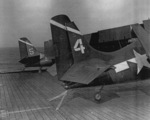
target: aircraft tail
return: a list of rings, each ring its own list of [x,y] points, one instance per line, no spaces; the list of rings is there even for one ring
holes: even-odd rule
[[[24,59],[36,56],[40,55],[39,54],[39,53],[29,40],[27,38],[23,37],[24,38],[20,38],[18,42],[19,44],[20,56],[20,60],[21,58],[20,62]]]
[[[71,53],[70,43],[69,42],[67,33],[65,25],[68,22],[70,22],[69,18],[67,16],[63,15],[60,15],[53,17],[50,22],[51,27],[52,37],[55,53],[55,59],[57,71],[58,76],[59,80],[70,67],[73,63],[73,57]]]
[[[85,60],[90,57],[90,52],[91,54],[92,49],[89,45],[87,41],[86,41],[81,33],[77,27],[74,22],[68,22],[70,23],[66,23],[66,27],[69,41],[71,48],[72,56],[73,54],[74,63],[81,62],[79,61]]]
[[[71,22],[69,18],[65,15],[59,15],[54,17],[53,17],[50,22],[52,35],[52,38],[55,51],[55,57],[58,76],[58,78],[61,78],[73,64],[81,62],[84,60],[89,59],[91,56],[92,51],[93,51],[91,47],[89,46],[87,41],[85,40],[83,36],[80,32],[77,27],[74,23],[75,22]],[[95,57],[95,53],[96,53],[94,50],[93,54]]]
[[[47,40],[49,41],[45,41],[44,44],[44,52],[45,56],[49,57],[50,58],[54,58],[55,54],[54,56],[55,52],[54,54],[54,49],[52,40]]]

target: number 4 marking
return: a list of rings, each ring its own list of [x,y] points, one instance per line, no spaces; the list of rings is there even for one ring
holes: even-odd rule
[[[81,51],[82,54],[86,53],[84,52],[85,48],[82,43],[82,40],[80,39],[78,39],[75,44],[74,46],[74,50],[77,51]]]

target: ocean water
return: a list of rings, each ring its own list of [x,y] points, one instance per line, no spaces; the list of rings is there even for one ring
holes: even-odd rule
[[[18,47],[14,47],[10,48],[0,48],[0,71],[1,71],[5,70],[3,71],[10,70],[19,70],[23,68],[24,67],[21,63],[17,62],[20,60],[20,56],[19,49]],[[43,48],[37,48],[38,51],[43,52]]]

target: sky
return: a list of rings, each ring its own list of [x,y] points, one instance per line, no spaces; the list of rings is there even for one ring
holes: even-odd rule
[[[51,39],[50,20],[53,16],[60,14],[65,14],[69,16],[71,20],[75,22],[79,29],[80,29],[81,33],[86,34],[110,28],[136,23],[142,23],[142,20],[146,20],[146,19],[150,18],[150,0],[0,0],[0,47],[18,47],[18,39],[21,37],[26,37],[32,42],[34,46],[39,47],[44,47],[44,41]]]

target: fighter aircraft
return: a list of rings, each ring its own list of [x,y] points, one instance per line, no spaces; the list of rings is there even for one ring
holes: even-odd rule
[[[149,58],[150,54],[150,42],[149,38],[150,38],[149,34],[141,25],[137,24],[131,25],[131,29],[136,35],[135,40],[126,46],[116,51],[110,52],[103,52],[96,50],[90,46],[81,33],[77,27],[74,22],[70,21],[67,15],[57,15],[51,19],[50,23],[53,43],[55,51],[55,59],[57,71],[58,79],[64,83],[67,90],[63,93],[49,100],[52,101],[62,96],[62,99],[55,110],[58,110],[62,103],[68,91],[77,88],[82,88],[88,86],[101,86],[99,92],[95,93],[95,100],[100,101],[101,99],[101,92],[104,86],[104,85],[111,84],[123,83],[127,82],[136,81],[138,75],[144,66],[150,68]]]
[[[52,55],[52,49],[51,47],[53,46],[49,46],[49,50],[51,50],[49,53],[51,53],[51,54],[47,55],[48,54],[47,51],[48,45],[51,45],[50,43],[52,42],[50,41],[45,41],[44,45],[45,53],[45,54],[38,52],[34,46],[32,44],[27,38],[23,37],[24,38],[20,38],[18,42],[19,43],[20,57],[21,60],[19,62],[23,64],[24,64],[25,68],[24,69],[27,67],[39,67],[39,72],[41,72],[42,68],[42,67],[46,66],[50,66],[54,64],[54,57]]]

